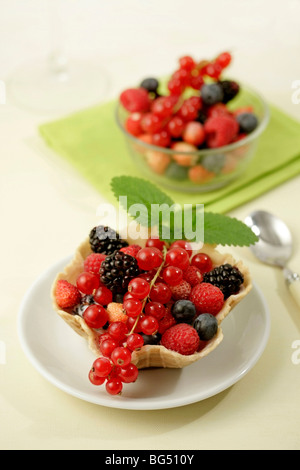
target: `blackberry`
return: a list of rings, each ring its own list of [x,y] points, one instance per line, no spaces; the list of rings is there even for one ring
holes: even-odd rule
[[[73,308],[73,314],[76,315],[82,316],[84,312],[90,305],[95,304],[94,298],[93,295],[87,295],[83,297],[82,296],[81,303],[77,305]]]
[[[101,253],[107,255],[109,255],[122,248],[128,246],[128,244],[125,240],[121,239],[119,234],[114,230],[109,227],[100,225],[101,226],[94,227],[91,231],[89,235],[89,240],[92,251],[96,253]]]
[[[219,84],[221,86],[223,93],[223,97],[222,101],[225,105],[226,104],[234,98],[238,93],[240,89],[240,87],[238,83],[234,81],[226,80],[223,81],[220,81]]]
[[[100,270],[100,279],[102,283],[112,291],[115,296],[118,293],[125,293],[129,284],[130,280],[136,277],[141,273],[138,267],[137,260],[133,257],[127,254],[120,251],[116,251],[112,254],[108,255],[102,263]]]
[[[203,282],[209,283],[214,285],[218,287],[223,292],[225,300],[230,296],[238,293],[243,282],[244,282],[244,278],[241,272],[237,268],[232,266],[232,265],[228,263],[215,268],[212,271],[208,272],[203,275]]]

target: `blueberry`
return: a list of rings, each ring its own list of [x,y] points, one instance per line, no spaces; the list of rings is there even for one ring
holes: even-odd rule
[[[225,164],[226,155],[222,154],[212,154],[210,155],[205,155],[202,160],[201,163],[203,167],[209,171],[213,172],[217,174],[220,173]]]
[[[90,305],[95,304],[94,298],[93,295],[86,295],[81,299],[81,303],[77,305],[73,308],[73,314],[76,315],[82,316],[84,312]]]
[[[166,177],[176,180],[181,181],[185,179],[187,179],[188,173],[188,168],[177,164],[175,162],[171,162],[166,171],[165,174]]]
[[[197,332],[200,339],[200,340],[207,341],[211,340],[215,335],[217,333],[218,327],[218,323],[216,319],[212,314],[208,314],[204,313],[205,314],[200,314],[195,320],[193,325]]]
[[[236,118],[238,123],[240,127],[240,132],[249,134],[250,133],[256,128],[258,124],[258,120],[256,116],[252,113],[241,113]]]
[[[143,80],[140,85],[143,88],[152,93],[156,93],[159,85],[158,79],[150,77]]]
[[[205,105],[212,105],[223,102],[222,101],[224,96],[222,88],[218,83],[214,83],[210,84],[206,84],[202,86],[201,90],[201,94],[202,100]]]
[[[160,333],[156,333],[152,335],[147,335],[142,333],[141,336],[143,337],[144,341],[144,345],[154,345],[159,344],[159,343],[161,339],[161,335]]]
[[[196,313],[196,308],[193,302],[192,302],[188,300],[179,300],[174,303],[172,307],[171,312],[177,323],[191,323],[195,317]]]

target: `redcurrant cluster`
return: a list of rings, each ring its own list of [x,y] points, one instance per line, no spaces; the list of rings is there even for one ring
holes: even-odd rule
[[[212,260],[206,255],[200,252],[190,259],[193,252],[192,247],[189,242],[183,241],[174,242],[170,247],[158,238],[150,238],[144,247],[135,252],[138,265],[142,272],[138,277],[132,279],[123,298],[123,310],[127,318],[126,322],[122,321],[111,321],[104,333],[99,336],[100,351],[102,356],[95,360],[89,374],[89,378],[92,384],[97,385],[105,384],[107,392],[112,395],[121,394],[124,383],[131,383],[137,380],[139,372],[136,366],[132,363],[132,353],[141,349],[145,343],[145,338],[154,337],[158,332],[168,328],[169,324],[164,322],[171,306],[174,302],[174,293],[173,289],[180,285],[191,285],[185,280],[185,276],[192,275],[188,280],[194,285],[202,280],[202,273],[210,270],[212,266]],[[95,290],[94,301],[104,304],[112,300],[105,287],[101,286]],[[83,316],[90,326],[96,324],[101,328],[105,323],[105,315],[98,324],[94,319],[92,323],[86,313],[91,309],[107,311],[100,305],[94,305],[87,308]],[[95,284],[84,292],[90,293]],[[189,268],[196,270],[189,274]],[[176,322],[172,316],[172,325]]]
[[[167,85],[168,94],[162,95],[158,93],[159,82],[155,79],[147,79],[142,82],[141,87],[134,89],[126,89],[121,93],[120,100],[124,108],[130,112],[125,124],[126,130],[131,134],[154,145],[162,147],[169,147],[180,138],[185,142],[192,145],[199,146],[204,143],[205,135],[202,123],[198,121],[199,114],[203,107],[203,99],[200,94],[184,97],[185,90],[190,89],[200,91],[205,83],[206,76],[211,80],[219,80],[222,73],[231,62],[231,54],[225,51],[212,61],[204,61],[196,62],[190,55],[179,58],[179,67],[171,76]],[[186,151],[193,151],[187,147]]]

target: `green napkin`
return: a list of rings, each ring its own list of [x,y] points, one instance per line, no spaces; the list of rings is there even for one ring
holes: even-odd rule
[[[137,170],[130,157],[126,143],[115,121],[116,102],[112,101],[105,104],[81,111],[59,120],[41,125],[39,130],[49,147],[65,159],[108,200],[114,200],[110,187],[110,181],[113,176],[126,175],[145,177]],[[199,203],[205,204],[205,209],[221,213],[225,213],[255,198],[300,173],[300,123],[285,114],[274,106],[270,106],[270,123],[260,139],[257,151],[246,173],[237,180],[223,188],[205,193],[185,193],[162,189],[173,198],[175,202],[180,204]]]

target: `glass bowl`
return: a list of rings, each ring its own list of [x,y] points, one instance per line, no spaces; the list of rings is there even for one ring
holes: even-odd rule
[[[259,123],[255,130],[239,141],[222,147],[211,149],[200,149],[194,152],[185,152],[151,145],[130,134],[123,126],[129,113],[119,104],[116,110],[116,119],[118,126],[125,138],[132,159],[137,168],[150,180],[169,189],[187,192],[203,192],[216,190],[239,178],[247,169],[256,151],[259,139],[269,121],[269,109],[264,99],[256,92],[241,84],[241,92],[228,104],[228,108],[232,110],[243,107],[252,107],[254,112],[258,119]],[[203,172],[203,164],[210,170]],[[181,165],[176,162],[180,161]]]

